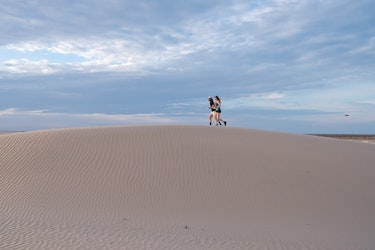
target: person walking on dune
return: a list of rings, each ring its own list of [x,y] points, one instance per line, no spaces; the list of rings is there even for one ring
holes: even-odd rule
[[[209,123],[211,127],[212,124],[212,119],[214,118],[216,122],[216,107],[213,99],[210,95],[210,97],[208,97],[209,104],[209,108],[211,111],[208,117],[209,119]]]
[[[218,124],[222,125],[221,122],[223,122],[225,126],[227,125],[227,121],[223,120],[221,117],[221,99],[217,96],[215,96],[215,103],[214,101],[215,107],[215,115],[216,115],[215,119],[217,123],[215,124],[218,125]]]

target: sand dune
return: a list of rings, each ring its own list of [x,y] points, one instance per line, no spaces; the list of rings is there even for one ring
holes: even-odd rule
[[[334,139],[224,127],[176,126],[131,126],[49,130],[0,135],[0,249],[375,249],[375,154],[375,145]]]

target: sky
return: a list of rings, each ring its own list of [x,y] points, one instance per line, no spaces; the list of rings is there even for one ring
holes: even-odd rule
[[[2,0],[0,13],[0,131],[27,131],[60,128],[104,126],[180,124],[208,126],[208,96],[220,96],[222,103],[222,118],[228,121],[228,126],[296,133],[375,134],[375,5],[373,0],[139,0],[77,0],[73,1],[53,0]]]

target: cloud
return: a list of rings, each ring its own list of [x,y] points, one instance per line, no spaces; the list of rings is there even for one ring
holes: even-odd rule
[[[206,96],[217,95],[223,97],[225,108],[234,114],[239,107],[242,113],[255,111],[266,116],[272,113],[272,117],[276,117],[275,113],[304,120],[307,116],[312,117],[334,113],[344,110],[360,111],[362,120],[373,116],[368,109],[375,97],[369,96],[375,75],[374,44],[375,35],[372,25],[375,21],[374,8],[371,0],[350,1],[346,0],[319,1],[273,0],[249,1],[242,0],[172,1],[157,1],[79,0],[67,3],[56,0],[22,1],[5,0],[0,11],[0,27],[3,31],[0,41],[0,109],[5,110],[16,106],[17,110],[50,110],[47,114],[59,113],[68,115],[73,113],[88,114],[112,114],[161,114],[165,118],[177,119],[176,114],[183,114],[189,117],[201,117],[206,110]],[[240,125],[251,126],[246,121],[242,120]]]
[[[262,71],[273,70],[275,77],[288,77],[283,69],[287,67],[299,69],[294,72],[303,75],[309,70],[320,70],[320,74],[329,77],[331,71],[327,70],[322,66],[332,64],[337,56],[344,57],[348,52],[338,53],[338,47],[344,49],[360,38],[349,32],[338,30],[330,22],[329,15],[325,15],[334,7],[327,3],[314,0],[310,0],[302,3],[294,1],[267,1],[250,4],[244,1],[237,1],[230,5],[212,1],[202,4],[195,2],[187,4],[178,3],[167,5],[172,14],[165,18],[166,7],[163,2],[153,3],[145,1],[133,2],[127,1],[117,2],[92,1],[94,7],[91,12],[83,2],[79,1],[63,7],[58,1],[52,1],[43,5],[29,4],[28,8],[37,10],[34,18],[41,21],[34,25],[54,26],[42,28],[36,38],[21,39],[16,43],[8,43],[7,48],[11,50],[24,51],[49,51],[48,61],[52,63],[55,54],[71,54],[83,59],[81,63],[57,64],[58,72],[73,70],[88,72],[112,71],[117,72],[138,72],[143,74],[177,67],[183,71],[209,70],[230,65],[230,69],[251,77]],[[340,5],[346,14],[349,8],[359,8],[358,4]],[[125,14],[132,10],[139,10],[139,14],[119,15],[121,9]],[[9,3],[17,10],[22,9],[15,3]],[[76,22],[77,26],[70,26],[68,22]],[[67,28],[72,29],[68,35],[64,32]],[[153,23],[145,20],[142,16],[147,16]],[[23,12],[26,20],[31,15]],[[44,30],[52,30],[53,36]],[[364,51],[363,43],[358,49]],[[348,66],[352,65],[347,57]],[[339,18],[343,17],[339,14],[334,14]],[[198,12],[199,7],[204,8]],[[82,25],[89,27],[83,29]]]
[[[38,129],[55,128],[91,126],[96,125],[96,126],[125,125],[152,124],[177,124],[181,122],[178,118],[173,119],[163,114],[116,114],[94,113],[61,113],[51,112],[47,110],[22,110],[14,108],[8,108],[10,109],[0,110],[0,117],[2,121],[2,127],[6,128],[6,124],[14,124],[12,130],[30,130]]]
[[[24,58],[20,60],[13,60],[15,59],[9,60],[4,62],[4,69],[11,73],[15,73],[38,74],[50,74],[57,73],[58,71],[58,64],[50,63],[46,60],[36,61],[29,61],[28,59]]]
[[[4,116],[9,115],[15,115],[17,113],[16,110],[17,109],[11,108],[8,109],[0,111],[0,115]]]

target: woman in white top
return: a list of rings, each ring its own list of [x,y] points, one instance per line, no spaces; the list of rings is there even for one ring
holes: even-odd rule
[[[209,104],[209,108],[211,111],[208,118],[209,118],[209,123],[211,127],[212,124],[212,118],[214,118],[216,122],[216,107],[212,97],[208,97]]]

